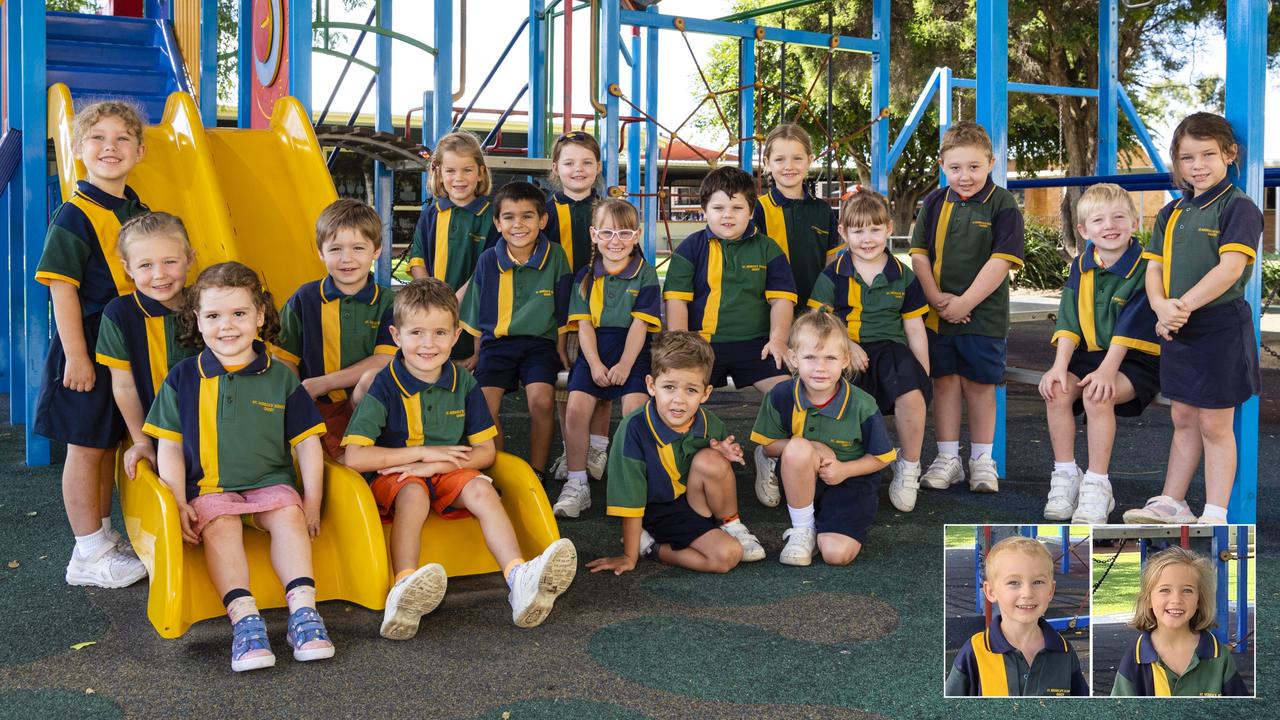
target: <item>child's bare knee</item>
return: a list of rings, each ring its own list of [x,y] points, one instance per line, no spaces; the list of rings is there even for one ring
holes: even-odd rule
[[[1171,407],[1171,419],[1175,426],[1180,426],[1185,427],[1198,425],[1200,412],[1198,408],[1182,403],[1173,403]]]
[[[397,513],[404,512],[418,512],[429,508],[429,494],[424,487],[415,483],[405,485],[397,494],[393,504]]]
[[[918,390],[914,390],[898,397],[895,401],[895,413],[902,416],[923,415],[926,410],[926,405],[923,394]]]
[[[1083,400],[1084,409],[1087,415],[1091,417],[1102,415],[1113,415],[1115,406],[1113,397],[1099,400],[1090,399],[1086,396]]]
[[[720,545],[710,558],[712,562],[712,572],[725,573],[736,567],[741,561],[743,554],[742,545],[731,538],[732,542],[726,542]]]
[[[818,543],[820,553],[825,563],[834,566],[843,566],[851,564],[859,554],[861,546],[857,541],[851,538],[840,537],[836,538],[821,538]]]
[[[785,446],[781,457],[785,461],[802,461],[811,460],[816,452],[816,449],[812,442],[807,439],[797,437],[789,440]]]
[[[275,529],[298,525],[305,526],[305,516],[300,505],[289,505],[259,514],[256,519],[259,526],[268,531]]]
[[[548,416],[554,408],[554,390],[549,387],[546,391],[536,389],[531,391],[529,387],[526,387],[527,402],[530,412],[537,415]]]
[[[498,494],[492,484],[486,477],[478,475],[465,484],[459,495],[469,507],[474,503],[498,502]]]
[[[694,455],[691,465],[691,471],[704,475],[715,476],[723,476],[726,472],[732,474],[732,467],[720,452],[712,448],[704,448]]]

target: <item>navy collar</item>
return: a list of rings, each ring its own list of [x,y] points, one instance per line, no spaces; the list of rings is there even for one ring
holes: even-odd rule
[[[707,423],[704,409],[699,407],[692,424],[687,432],[681,433],[669,427],[661,418],[654,404],[654,400],[650,399],[644,407],[644,416],[653,436],[660,446],[665,446],[685,436],[700,436],[705,437],[707,433]]]
[[[575,200],[566,194],[563,190],[559,190],[553,193],[553,198],[555,203],[563,205],[570,205],[593,204],[598,198],[594,188],[593,188],[588,196],[580,200]]]
[[[76,193],[84,197],[91,202],[111,211],[115,211],[130,203],[139,204],[139,197],[132,188],[126,185],[123,198],[114,196],[92,184],[87,180],[79,180],[76,184]]]
[[[946,200],[953,203],[973,201],[984,203],[989,199],[994,192],[996,186],[990,175],[988,175],[985,184],[972,196],[968,198],[964,198],[957,193],[953,188],[949,187],[947,193]]]
[[[840,276],[852,278],[860,278],[854,265],[851,251],[847,247],[839,252],[836,260],[834,271]],[[881,273],[889,283],[902,278],[902,264],[886,249],[884,254],[888,257]]]
[[[1069,651],[1069,647],[1066,640],[1041,617],[1036,621],[1043,634],[1044,651],[1064,653]],[[990,651],[1001,654],[1010,652],[1015,649],[1003,635],[999,616],[992,621],[986,633],[986,640]]]
[[[1142,247],[1136,238],[1131,238],[1128,246],[1120,258],[1109,267],[1102,268],[1107,272],[1124,277],[1130,277],[1141,260]],[[1089,241],[1080,257],[1081,271],[1091,271],[1102,267],[1099,263],[1093,243]]]
[[[1233,186],[1229,178],[1225,178],[1210,189],[1193,197],[1190,190],[1184,192],[1184,196],[1178,205],[1190,205],[1200,209],[1206,207],[1224,195]]]
[[[439,387],[452,392],[456,392],[458,376],[457,369],[453,362],[449,361],[442,366],[440,375],[436,381],[430,383],[419,379],[413,375],[404,363],[403,351],[397,351],[389,370],[392,378],[402,395],[407,399],[433,386]]]
[[[260,340],[255,339],[252,346],[257,357],[244,367],[231,374],[239,375],[256,375],[265,372],[271,365],[271,360],[264,343]],[[202,378],[210,378],[220,376],[228,373],[216,356],[207,346],[199,354],[197,360],[198,369]]]
[[[1149,664],[1160,660],[1151,638],[1151,631],[1145,631],[1140,634],[1135,648],[1136,660],[1139,664]],[[1211,632],[1204,631],[1200,632],[1195,654],[1201,661],[1218,657],[1220,653],[1220,647],[1218,641]]]
[[[544,234],[540,233],[536,241],[529,259],[523,263],[518,262],[510,253],[505,238],[500,238],[497,242],[495,248],[495,256],[500,271],[505,272],[517,267],[526,267],[540,270],[545,266],[550,252],[550,243]]]
[[[437,211],[444,211],[459,207],[473,214],[477,215],[484,211],[489,203],[489,198],[482,196],[478,196],[469,203],[461,206],[455,204],[447,195],[434,199]]]
[[[813,410],[816,414],[828,416],[837,420],[843,418],[851,398],[851,387],[846,379],[841,378],[837,387],[836,392],[826,405],[819,409],[808,398],[807,394],[803,389],[803,384],[797,376],[791,380],[793,400],[796,407],[807,412]]]
[[[622,279],[630,280],[635,278],[639,273],[645,262],[643,256],[637,253],[633,253],[627,265],[619,272],[613,275]],[[606,277],[612,275],[605,269],[603,257],[597,256],[593,269],[593,275],[597,278]]]
[[[812,200],[814,197],[807,188],[802,185],[802,192],[803,194],[801,198],[791,198],[786,196],[775,186],[770,187],[767,196],[772,203],[780,207],[784,207],[792,203],[800,203]]]
[[[348,297],[365,304],[372,305],[378,300],[381,291],[374,279],[374,275],[370,272],[364,287],[352,295],[346,295],[337,287],[336,282],[331,275],[327,275],[322,281],[319,289],[322,303],[326,303]]]
[[[145,317],[162,317],[172,314],[174,311],[165,306],[160,302],[144,294],[136,290],[131,295]]]

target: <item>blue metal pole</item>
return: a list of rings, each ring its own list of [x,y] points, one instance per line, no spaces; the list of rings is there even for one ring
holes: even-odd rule
[[[1120,106],[1143,147],[1146,151],[1151,161],[1153,169],[1160,173],[1168,173],[1161,150],[1154,143],[1147,129],[1123,86],[1117,86],[1117,96]]]
[[[914,134],[933,99],[938,91],[939,79],[943,68],[936,67],[917,99],[903,126],[888,153],[888,158],[886,164],[886,172],[890,172],[900,158],[905,146]]]
[[[1268,3],[1264,0],[1228,0],[1226,31],[1227,57],[1225,91],[1226,118],[1232,123],[1241,154],[1241,170],[1237,183],[1259,207],[1265,207],[1263,182],[1264,112],[1264,90],[1266,83],[1266,44]],[[1259,439],[1259,398],[1255,395],[1237,408],[1234,421],[1237,446],[1237,469],[1228,511],[1229,520],[1234,523],[1251,524],[1256,522]],[[1260,347],[1261,262],[1249,264],[1250,279],[1244,293],[1252,309],[1255,349]]]
[[[939,108],[938,112],[939,140],[939,148],[943,136],[952,124],[953,98],[953,74],[951,68],[942,66],[938,79]],[[944,173],[939,169],[940,187],[946,187],[947,181]]]
[[[739,40],[739,84],[743,87],[739,95],[739,103],[741,134],[739,145],[739,165],[744,172],[752,173],[754,168],[755,100],[756,66],[755,68],[756,41],[754,36]],[[747,24],[754,26],[755,21],[747,21]]]
[[[6,310],[2,320],[5,324],[8,343],[5,349],[8,370],[7,385],[9,396],[9,422],[15,426],[26,423],[25,409],[26,385],[23,333],[23,295],[25,284],[22,274],[23,262],[23,217],[22,172],[15,172],[8,182],[6,203],[7,215],[3,229],[7,237],[4,273],[7,273]],[[7,129],[20,129],[23,91],[22,74],[22,41],[20,15],[20,3],[10,2],[0,7],[0,12],[5,13],[5,47],[9,50],[5,88],[7,93]]]
[[[216,127],[217,121],[218,16],[218,3],[211,0],[204,0],[200,6],[201,18],[199,46],[200,50],[200,81],[198,90],[199,106],[202,123],[207,127]]]
[[[1100,0],[1099,21],[1098,56],[1099,69],[1098,78],[1098,141],[1096,151],[1096,174],[1111,174],[1116,171],[1118,139],[1117,95],[1118,81],[1118,0]]]
[[[1069,532],[1071,527],[1063,524],[1060,528],[1060,537],[1062,549],[1061,572],[1065,575],[1069,573],[1070,569],[1070,553],[1071,545]]]
[[[983,536],[981,526],[974,526],[974,574],[975,596],[975,611],[980,615],[984,613],[984,597],[982,589],[982,544]]]
[[[252,18],[253,3],[246,0],[241,0],[240,5],[237,31],[238,53],[237,126],[241,128],[249,128],[252,121],[252,85],[254,64],[253,60],[252,41],[253,35]]]
[[[423,144],[431,147],[435,146],[440,137],[448,133],[452,125],[453,37],[453,0],[436,0],[433,19],[434,41],[437,50],[434,61],[434,89],[433,106],[429,109],[424,107],[424,113],[429,111],[433,114],[432,128],[435,134],[428,138],[424,133]]]
[[[25,408],[25,461],[28,466],[42,466],[50,463],[50,442],[33,432],[37,391],[43,375],[43,364],[49,350],[50,332],[49,294],[47,288],[35,281],[34,276],[43,248],[44,233],[48,220],[46,192],[46,145],[47,111],[45,95],[46,60],[46,17],[43,3],[25,2],[19,4],[21,43],[17,54],[22,57],[21,90],[21,120],[23,155],[21,170],[22,178],[22,263],[19,267],[23,290],[22,311],[26,387]],[[10,62],[16,54],[10,52]]]
[[[298,99],[310,117],[312,106],[312,2],[308,0],[292,0],[288,5],[288,20],[287,24],[288,40],[289,90],[291,95]]]
[[[649,193],[644,202],[644,250],[647,261],[651,263],[656,262],[657,238],[657,225],[659,217],[658,178],[658,166],[660,162],[658,148],[658,128],[653,121],[644,121],[645,143],[644,159],[645,167],[645,192]],[[643,66],[645,78],[644,111],[651,117],[656,117],[658,110],[658,72],[659,30],[653,27],[645,29],[645,50],[646,54]],[[656,13],[656,8],[650,7],[647,11]]]
[[[627,155],[628,159],[627,180],[627,188],[630,201],[639,210],[643,210],[643,204],[637,196],[641,191],[642,178],[640,157],[641,147],[641,124],[631,122],[627,139]],[[641,46],[640,29],[633,26],[631,38],[631,61],[630,65],[631,97],[638,99],[642,97],[643,79],[640,66],[640,52]],[[565,118],[565,128],[572,127],[571,118]]]
[[[1236,645],[1235,652],[1243,652],[1250,646],[1249,633],[1248,581],[1249,573],[1248,542],[1249,526],[1239,525],[1236,529],[1237,574],[1236,597],[1237,612],[1236,621]]]
[[[1007,179],[1008,57],[1008,0],[977,0],[976,26],[977,38],[977,80],[976,116],[977,122],[985,127],[991,137],[995,162],[992,175],[996,184],[1003,185]]]
[[[391,280],[392,242],[394,190],[394,175],[391,169],[381,162],[374,162],[375,179],[374,204],[382,222],[382,251],[375,266],[375,279],[381,284],[389,284]],[[376,81],[377,98],[375,124],[376,131],[394,133],[391,110],[393,79],[392,50],[392,38],[379,33],[375,39],[376,62],[379,69]],[[393,29],[393,0],[379,0],[376,6],[377,15],[376,26],[387,30]]]
[[[547,124],[546,110],[547,98],[547,86],[546,59],[547,54],[544,9],[544,0],[529,0],[529,101],[530,105],[527,147],[527,157],[539,158],[546,156],[545,139]],[[606,8],[613,3],[605,3]],[[616,27],[614,32],[616,44]]]
[[[1230,548],[1228,533],[1228,526],[1219,525],[1213,527],[1212,544],[1212,555],[1217,578],[1216,593],[1217,614],[1215,627],[1212,632],[1219,642],[1225,644],[1229,640],[1228,633],[1229,602],[1228,581],[1228,561],[1223,559],[1223,553],[1228,552]]]
[[[889,0],[873,0],[872,40],[877,48],[871,55],[871,73],[872,89],[871,106],[872,116],[871,137],[871,173],[873,185],[876,191],[887,196],[888,190],[889,119],[880,115],[889,105],[890,76],[890,47],[891,25]]]
[[[1140,563],[1140,571],[1145,567],[1150,541],[1145,538],[1140,538],[1138,543],[1139,547]]]
[[[619,82],[620,68],[620,16],[620,1],[604,1],[602,6],[600,35],[603,39],[604,47],[599,51],[602,53],[604,78],[601,84],[605,94],[606,115],[604,137],[602,148],[605,160],[605,181],[608,188],[618,186],[619,174],[618,162],[616,161],[619,135],[619,99],[609,90]]]

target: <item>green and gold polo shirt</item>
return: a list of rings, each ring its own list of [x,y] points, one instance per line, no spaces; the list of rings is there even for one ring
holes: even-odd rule
[[[478,197],[466,205],[456,205],[446,196],[432,199],[425,204],[416,224],[409,256],[409,267],[423,267],[429,276],[442,280],[457,290],[471,280],[480,252],[494,245],[499,236],[493,222],[491,205],[488,197]]]
[[[1222,696],[1247,696],[1252,695],[1238,673],[1229,648],[1221,644],[1213,634],[1207,631],[1200,632],[1196,650],[1187,669],[1180,676],[1169,669],[1160,658],[1152,642],[1150,631],[1141,633],[1121,660],[1112,689],[1112,696],[1172,696],[1195,697]]]
[[[607,515],[627,517],[643,517],[646,504],[672,502],[686,492],[685,480],[694,456],[701,450],[710,447],[711,440],[723,440],[728,434],[720,418],[704,408],[699,408],[689,429],[681,433],[669,427],[660,417],[652,399],[641,408],[631,413],[621,421],[610,447],[608,467]]]
[[[751,435],[751,441],[763,446],[777,441],[800,437],[829,446],[840,462],[854,461],[869,454],[886,463],[896,459],[896,451],[889,437],[886,426],[875,401],[869,394],[841,378],[834,396],[822,406],[816,406],[809,398],[798,378],[794,377],[774,386],[762,401]]]
[[[844,251],[832,265],[825,268],[818,279],[808,303],[811,308],[821,308],[833,313],[846,323],[850,339],[856,342],[871,342],[885,340],[906,344],[906,339],[903,321],[928,314],[929,307],[922,288],[911,270],[886,251],[883,269],[869,285],[858,273],[850,253]]]
[[[802,198],[797,199],[787,198],[775,186],[759,198],[753,213],[753,220],[757,229],[775,241],[787,257],[792,271],[797,293],[797,308],[805,308],[811,291],[824,267],[843,247],[837,228],[838,222],[836,210],[826,201],[815,197],[806,189]]]
[[[177,314],[161,303],[135,290],[108,303],[104,310],[95,351],[97,362],[108,367],[129,371],[133,377],[135,386],[144,414],[150,409],[165,378],[171,369],[182,360],[196,354],[196,348],[178,342]]]
[[[576,330],[578,321],[587,320],[596,328],[629,328],[634,320],[639,319],[646,323],[650,332],[661,331],[661,299],[657,274],[641,255],[634,254],[626,267],[616,274],[610,274],[605,268],[603,259],[598,257],[594,267],[581,269],[575,278],[571,290],[568,320],[572,330]]]
[[[447,362],[434,382],[423,381],[414,376],[404,363],[403,353],[397,353],[395,359],[376,375],[365,397],[356,408],[342,442],[342,446],[353,445],[395,448],[423,446],[476,445],[496,437],[497,431],[480,387],[470,372],[452,362]]]
[[[1002,633],[1000,618],[996,616],[988,629],[975,634],[962,646],[946,679],[944,694],[949,697],[966,696],[1000,697],[1015,696],[1088,696],[1090,692],[1077,655],[1069,643],[1042,618],[1037,622],[1043,634],[1044,649],[1028,664],[1023,654],[1009,643]]]
[[[1132,238],[1125,252],[1111,267],[1103,267],[1094,246],[1090,243],[1072,263],[1068,279],[1062,290],[1057,321],[1051,342],[1056,345],[1059,339],[1066,337],[1075,342],[1078,350],[1089,352],[1107,350],[1113,342],[1152,355],[1160,355],[1160,347],[1155,332],[1156,316],[1149,304],[1145,288],[1146,261],[1142,256],[1141,244]]]

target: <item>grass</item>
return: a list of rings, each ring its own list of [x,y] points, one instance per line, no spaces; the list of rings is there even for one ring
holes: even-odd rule
[[[1092,614],[1096,616],[1120,613],[1131,613],[1138,594],[1140,575],[1139,554],[1135,552],[1126,552],[1121,554],[1094,596]],[[1256,576],[1254,559],[1248,559],[1248,597],[1251,602],[1256,600]],[[1235,586],[1237,574],[1237,562],[1228,563],[1228,594],[1231,601],[1235,601]],[[1106,566],[1095,563],[1095,583]],[[1096,559],[1109,559],[1109,555],[1104,555],[1100,552]]]
[[[973,548],[975,538],[974,525],[947,525],[945,529],[945,547],[949,549],[956,548]],[[1043,537],[1047,536],[1056,539],[1059,533],[1059,525],[1037,525],[1039,536]],[[1087,526],[1071,526],[1070,537],[1076,539],[1088,537],[1090,532]]]

